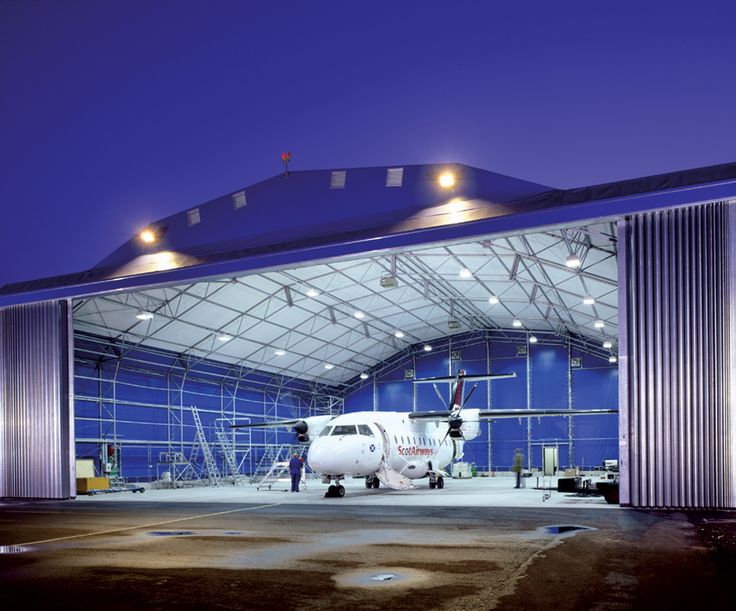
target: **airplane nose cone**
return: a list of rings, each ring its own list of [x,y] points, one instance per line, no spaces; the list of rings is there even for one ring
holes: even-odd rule
[[[311,468],[318,473],[335,475],[352,474],[364,474],[376,472],[380,462],[380,450],[374,445],[372,449],[364,447],[367,443],[358,436],[336,436],[327,438],[319,438],[312,443],[308,453],[308,463]]]

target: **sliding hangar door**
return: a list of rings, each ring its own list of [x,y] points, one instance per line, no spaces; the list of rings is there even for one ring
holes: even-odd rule
[[[457,373],[516,373],[516,378],[480,384],[467,405],[484,408],[619,408],[620,414],[497,421],[486,424],[480,437],[465,445],[465,459],[481,471],[508,471],[515,447],[523,449],[529,466],[541,466],[542,447],[556,446],[561,466],[596,467],[608,458],[621,460],[621,503],[639,507],[733,507],[732,333],[731,207],[726,201],[654,211],[603,215],[600,204],[520,215],[516,230],[487,221],[464,224],[451,204],[449,224],[464,231],[394,242],[381,249],[326,247],[310,262],[306,250],[286,265],[247,264],[206,278],[167,276],[168,281],[35,304],[9,305],[0,311],[0,382],[2,395],[0,497],[67,498],[74,495],[74,458],[92,457],[98,469],[132,480],[206,477],[198,428],[209,442],[220,476],[249,475],[295,442],[293,433],[275,428],[234,433],[229,424],[359,410],[438,410],[448,389],[413,384],[414,379]],[[235,464],[227,460],[222,448],[231,448]],[[572,210],[586,221],[564,218]]]

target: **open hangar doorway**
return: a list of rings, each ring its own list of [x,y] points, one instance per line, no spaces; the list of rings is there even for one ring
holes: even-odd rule
[[[278,429],[230,430],[230,424],[367,410],[420,411],[444,408],[430,386],[412,384],[415,378],[454,375],[460,368],[472,373],[516,373],[516,379],[480,383],[468,407],[565,410],[618,407],[618,310],[616,226],[610,221],[578,226],[558,226],[515,235],[487,236],[326,260],[263,272],[95,296],[74,301],[74,399],[76,456],[92,460],[99,472],[131,482],[167,479],[176,482],[254,481],[297,446],[294,432]],[[465,445],[465,460],[484,473],[509,470],[515,448],[523,448],[527,468],[541,468],[543,448],[556,447],[560,467],[602,468],[604,461],[618,459],[618,417],[610,415],[518,419],[485,423],[481,436]]]

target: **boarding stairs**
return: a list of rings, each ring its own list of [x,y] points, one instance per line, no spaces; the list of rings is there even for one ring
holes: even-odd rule
[[[210,486],[218,486],[220,483],[220,474],[210,445],[206,438],[199,414],[198,410],[195,406],[191,406],[191,410],[195,426],[196,434],[196,439],[201,450],[204,462],[204,466]]]
[[[401,471],[394,470],[390,465],[394,450],[388,434],[380,424],[375,423],[381,432],[383,437],[384,455],[379,469],[376,474],[382,484],[389,488],[397,490],[409,490],[415,487],[410,479],[404,475]],[[407,467],[409,463],[404,459]]]

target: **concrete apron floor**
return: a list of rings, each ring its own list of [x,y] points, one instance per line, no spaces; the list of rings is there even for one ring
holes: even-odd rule
[[[0,503],[0,545],[8,546],[0,556],[0,604],[2,609],[38,608],[177,609],[529,609],[732,608],[731,560],[701,542],[702,523],[733,527],[734,515],[726,513],[641,512],[606,504],[600,497],[581,497],[529,488],[514,491],[512,478],[449,480],[443,490],[418,489],[405,492],[366,490],[360,480],[349,485],[345,499],[325,498],[323,485],[310,481],[306,492],[257,491],[251,486],[118,493],[62,502]],[[593,529],[556,533],[545,526],[585,526]]]

